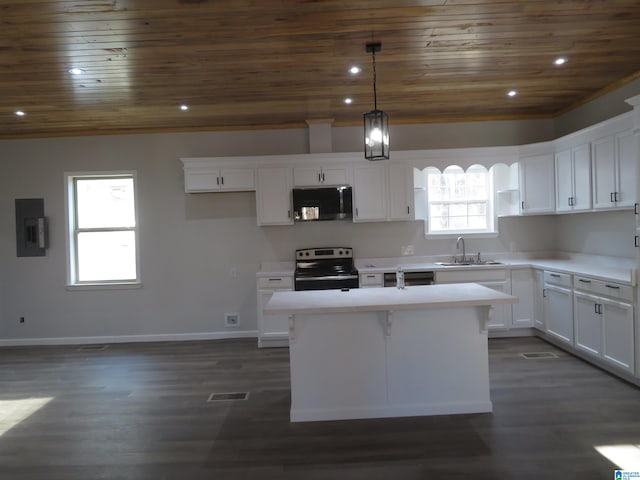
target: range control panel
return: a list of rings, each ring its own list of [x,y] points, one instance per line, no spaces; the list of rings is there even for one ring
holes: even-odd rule
[[[353,252],[352,248],[340,247],[334,247],[330,248],[316,248],[296,250],[296,260],[330,259],[339,258],[353,258]]]

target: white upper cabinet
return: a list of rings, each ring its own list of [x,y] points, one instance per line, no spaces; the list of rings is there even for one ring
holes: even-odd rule
[[[387,217],[387,197],[388,199],[386,167],[383,162],[374,164],[358,166],[354,167],[353,198],[353,222],[386,221]]]
[[[590,144],[584,144],[574,148],[556,153],[555,158],[556,192],[556,212],[580,211],[591,209],[591,167]]]
[[[520,158],[520,169],[521,213],[526,214],[536,214],[551,213],[555,212],[555,181],[554,154],[544,154]]]
[[[326,166],[302,166],[294,168],[294,184],[295,186],[350,185],[351,181],[350,168],[345,165],[328,165]]]
[[[416,220],[414,201],[415,203],[414,188],[414,181],[413,168],[403,164],[390,164],[388,168],[389,190],[389,220]]]
[[[190,168],[185,165],[185,191],[188,193],[207,192],[230,191],[251,191],[256,189],[253,168],[238,168],[228,167],[226,168],[198,167]]]
[[[258,225],[293,225],[293,218],[291,208],[292,170],[287,167],[270,167],[268,168],[259,168],[257,172],[258,181],[257,186],[256,199],[257,221]]]
[[[618,195],[616,201],[617,207],[633,207],[637,201],[637,190],[636,186],[637,168],[639,153],[636,147],[636,139],[632,131],[627,131],[616,135],[616,153],[618,162],[616,166],[617,170],[618,188]]]
[[[635,185],[637,156],[633,133],[629,131],[614,135],[610,135],[597,140],[592,143],[593,190],[594,209],[602,209],[632,207],[636,201],[636,189]]]

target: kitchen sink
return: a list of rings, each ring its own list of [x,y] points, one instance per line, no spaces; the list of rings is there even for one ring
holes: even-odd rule
[[[483,266],[500,265],[504,265],[504,262],[494,261],[482,261],[478,262],[435,262],[436,265],[447,267],[460,266]]]

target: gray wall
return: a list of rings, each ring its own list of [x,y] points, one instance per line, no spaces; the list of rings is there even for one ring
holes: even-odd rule
[[[621,114],[633,109],[625,100],[632,97],[640,94],[640,78],[610,93],[597,98],[591,102],[580,106],[556,118],[554,123],[555,137],[560,137]]]
[[[560,215],[556,217],[557,231],[556,229],[557,247],[559,251],[612,256],[627,258],[634,258],[635,254],[634,240],[635,232],[635,219],[632,211],[584,213],[569,215]]]
[[[236,331],[223,328],[224,312],[240,312],[242,332],[256,330],[255,274],[261,261],[290,261],[295,248],[339,243],[353,247],[360,258],[400,256],[400,246],[413,244],[417,255],[452,254],[453,241],[425,239],[421,223],[403,222],[367,224],[330,223],[260,228],[256,226],[255,193],[185,194],[179,157],[305,153],[308,149],[307,129],[273,131],[215,132],[0,141],[0,339],[191,334]],[[64,196],[64,172],[137,170],[138,178],[142,288],[130,290],[71,291],[65,290],[66,272]],[[599,215],[574,215],[561,218],[551,216],[500,219],[500,234],[497,238],[468,240],[468,251],[496,252],[553,250],[558,249],[613,255],[609,238],[601,232],[584,243],[564,238],[570,232],[599,232],[603,224]],[[486,122],[474,124],[438,124],[393,127],[394,150],[533,143],[552,135],[553,122],[543,120],[516,122]],[[44,197],[46,214],[50,219],[50,248],[45,258],[15,257],[14,198]],[[332,135],[334,151],[360,151],[360,128],[335,128]],[[626,219],[615,215],[606,221],[606,231],[611,235],[627,235]],[[631,256],[621,240],[618,254]],[[17,324],[20,316],[27,318],[25,324]],[[238,271],[237,279],[231,275],[232,268]]]

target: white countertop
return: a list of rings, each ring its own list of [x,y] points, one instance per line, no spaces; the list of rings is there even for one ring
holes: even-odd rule
[[[394,272],[399,264],[404,271],[420,271],[427,270],[431,271],[497,269],[530,267],[542,270],[552,270],[563,273],[586,276],[605,281],[610,281],[628,285],[635,286],[636,278],[635,262],[629,259],[580,254],[566,255],[555,257],[528,258],[524,256],[514,256],[510,258],[506,256],[497,256],[496,260],[500,261],[503,265],[472,265],[444,266],[436,264],[433,259],[425,258],[410,259],[405,257],[384,259],[365,259],[356,261],[356,266],[360,274]]]
[[[425,309],[484,306],[517,303],[517,298],[474,283],[420,286],[409,286],[402,290],[386,287],[359,289],[353,289],[345,292],[338,290],[284,291],[275,292],[264,309],[264,314],[306,314],[329,313],[347,313],[369,311],[416,310]]]
[[[495,269],[530,267],[543,270],[552,270],[563,273],[586,276],[605,281],[610,281],[632,286],[636,286],[636,273],[635,262],[630,259],[581,254],[565,255],[550,257],[528,258],[524,256],[499,256],[495,259],[503,263],[502,265],[478,265],[443,266],[436,264],[434,258],[424,257],[404,257],[355,260],[356,266],[360,274],[394,272],[400,264],[404,271],[435,271],[460,270]],[[279,262],[277,263],[263,263],[255,276],[260,277],[294,275],[295,262]]]
[[[256,278],[260,278],[276,276],[293,276],[295,268],[295,262],[264,262],[260,264],[260,268],[256,274]]]

